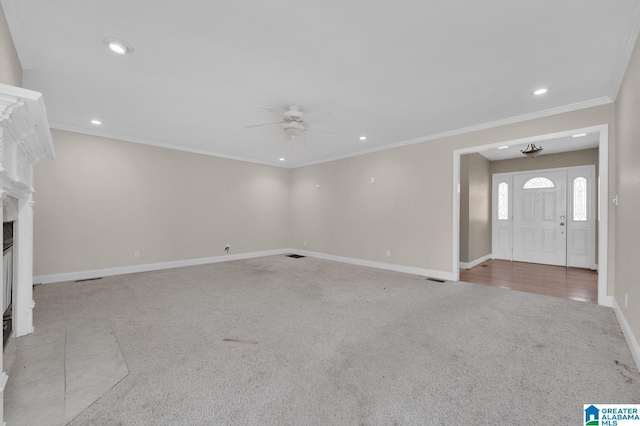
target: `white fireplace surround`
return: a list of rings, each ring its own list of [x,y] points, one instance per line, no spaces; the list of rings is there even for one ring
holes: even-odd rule
[[[32,295],[33,271],[33,168],[42,159],[53,159],[55,154],[42,94],[17,87],[0,84],[0,197],[3,201],[8,196],[18,199],[18,218],[14,232],[15,252],[13,295],[13,329],[16,337],[27,335],[33,332],[33,313],[34,303]],[[4,388],[8,378],[4,370],[0,375],[0,423],[3,418],[2,408]],[[0,277],[5,278],[0,262]],[[0,219],[4,219],[2,209],[0,209]],[[0,367],[2,364],[2,351],[0,351]],[[0,307],[2,304],[2,292],[0,292]]]

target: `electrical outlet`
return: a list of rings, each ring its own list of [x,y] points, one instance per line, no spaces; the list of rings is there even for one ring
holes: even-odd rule
[[[625,301],[624,299],[625,309],[629,308],[628,307],[628,295],[629,294],[625,293]]]
[[[305,247],[306,246],[308,245],[306,239],[303,243]]]
[[[134,258],[140,258],[140,251],[135,251],[134,254]]]
[[[391,251],[389,250],[386,251],[386,256],[389,257],[391,256]]]

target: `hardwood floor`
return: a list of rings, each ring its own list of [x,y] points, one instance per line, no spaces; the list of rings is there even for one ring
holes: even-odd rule
[[[514,262],[502,260],[489,260],[471,269],[460,271],[460,281],[468,282],[533,293],[592,303],[597,303],[597,272],[588,269],[574,268],[519,262]]]

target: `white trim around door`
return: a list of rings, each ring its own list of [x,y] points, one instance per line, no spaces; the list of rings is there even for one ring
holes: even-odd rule
[[[516,260],[538,263],[556,264],[562,266],[596,269],[596,215],[597,207],[596,191],[597,183],[595,165],[587,165],[561,168],[531,170],[519,172],[497,173],[492,176],[492,247],[493,259]],[[546,262],[542,259],[538,259],[531,253],[533,257],[523,258],[527,253],[514,253],[521,246],[514,245],[514,239],[522,237],[514,228],[514,217],[518,216],[517,207],[515,200],[529,189],[522,189],[522,180],[537,176],[547,176],[559,172],[564,173],[563,182],[557,182],[567,187],[564,195],[566,207],[553,223],[564,240],[562,258],[558,262]],[[585,209],[575,209],[581,205]],[[582,186],[582,192],[578,186]]]

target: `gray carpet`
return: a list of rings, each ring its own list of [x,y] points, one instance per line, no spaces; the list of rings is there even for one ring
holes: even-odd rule
[[[431,282],[422,277],[336,263],[309,258],[295,259],[278,256],[250,260],[106,278],[98,281],[44,285],[36,287],[35,325],[59,319],[104,319],[113,327],[130,374],[70,423],[74,425],[159,425],[262,424],[273,425],[384,424],[431,425],[496,424],[581,424],[584,403],[640,403],[640,377],[612,310],[590,304],[471,284]]]

